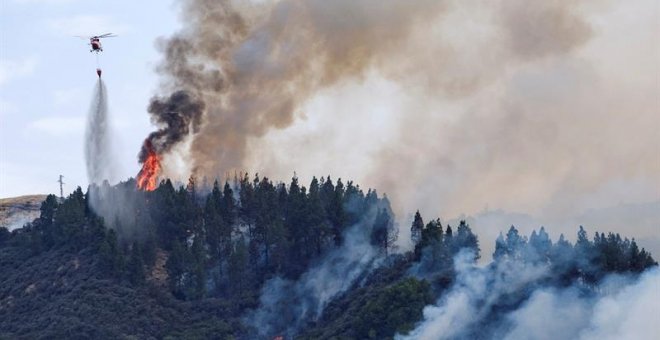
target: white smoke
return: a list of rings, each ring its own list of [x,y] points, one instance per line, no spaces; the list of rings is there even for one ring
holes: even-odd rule
[[[529,283],[534,282],[547,275],[547,269],[518,261],[502,261],[487,267],[479,267],[473,262],[474,256],[469,250],[464,250],[457,254],[454,261],[457,275],[455,284],[451,291],[444,293],[436,305],[424,308],[424,321],[405,339],[452,339],[463,336],[471,330],[473,326],[487,316],[491,308],[501,296],[516,292]]]
[[[660,190],[659,121],[660,63],[660,2],[651,0],[607,1],[592,0],[580,1],[473,1],[449,0],[437,19],[426,21],[423,29],[414,31],[379,60],[385,69],[373,68],[363,75],[318,91],[300,109],[306,119],[298,119],[285,129],[272,131],[250,141],[247,166],[273,178],[285,178],[294,168],[301,179],[322,172],[349,178],[390,195],[395,212],[402,217],[415,211],[447,220],[464,214],[473,216],[485,208],[532,215],[539,220],[532,228],[576,218],[588,211],[604,213],[617,205],[656,203]],[[643,222],[653,215],[637,214],[610,230],[658,240],[658,220],[653,224]],[[572,236],[578,223],[555,223],[552,230]],[[596,224],[592,227],[601,230],[611,228]],[[495,238],[481,238],[491,244]],[[507,228],[513,221],[496,227]]]
[[[579,284],[564,288],[538,288],[529,293],[530,298],[516,309],[498,315],[497,310],[510,294],[518,294],[532,288],[549,273],[546,267],[527,264],[515,261],[502,261],[486,267],[479,267],[471,263],[469,254],[461,253],[455,259],[457,278],[452,289],[443,295],[437,303],[424,309],[424,319],[409,335],[398,335],[397,339],[459,339],[477,336],[484,339],[581,339],[585,340],[600,339],[653,339],[660,331],[660,325],[655,319],[660,311],[660,271],[657,267],[649,270],[638,279],[613,275],[604,280],[599,286],[589,290]],[[485,327],[488,319],[498,322],[494,327]]]
[[[582,297],[576,289],[570,288],[562,290],[550,289],[536,291],[523,307],[508,316],[514,326],[504,339],[549,339],[554,338],[592,340],[623,339],[652,339],[660,333],[660,326],[657,321],[660,310],[660,276],[660,270],[654,268],[643,274],[639,280],[631,284],[622,284],[620,277],[603,284],[598,295],[593,298]]]
[[[296,281],[287,280],[277,277],[265,283],[260,298],[260,307],[249,313],[245,320],[247,324],[252,325],[260,338],[268,338],[277,335],[286,335],[289,339],[307,322],[318,319],[327,303],[334,297],[350,288],[363,274],[379,265],[378,252],[369,242],[369,232],[372,228],[366,228],[367,223],[362,223],[349,228],[344,235],[345,242],[342,246],[332,251]]]
[[[598,339],[649,339],[656,338],[660,333],[660,325],[658,321],[660,310],[660,269],[654,268],[643,275],[638,282],[625,288],[614,294],[606,295],[599,299],[593,308],[593,315],[588,325],[580,334],[580,338],[585,340]]]

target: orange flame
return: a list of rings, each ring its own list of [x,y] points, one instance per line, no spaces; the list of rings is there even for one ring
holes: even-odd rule
[[[148,143],[147,145],[147,150],[148,154],[137,177],[137,187],[142,190],[148,191],[152,191],[156,189],[158,176],[161,170],[160,157],[153,149]]]

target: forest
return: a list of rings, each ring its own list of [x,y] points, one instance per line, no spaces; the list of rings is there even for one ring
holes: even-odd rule
[[[85,192],[80,187],[63,199],[50,194],[41,205],[40,217],[16,230],[0,229],[0,338],[161,339],[387,339],[413,331],[424,318],[424,308],[442,298],[458,282],[460,258],[476,265],[481,257],[493,258],[485,267],[489,271],[510,263],[544,271],[515,292],[499,296],[473,328],[480,333],[462,333],[455,338],[491,338],[499,329],[502,312],[514,310],[527,301],[537,287],[577,287],[584,296],[599,294],[599,285],[611,275],[635,277],[658,264],[636,241],[615,233],[595,232],[591,238],[583,227],[578,228],[574,245],[562,234],[554,243],[543,226],[527,237],[512,226],[496,240],[494,254],[481,254],[478,237],[464,221],[455,226],[443,225],[438,217],[425,221],[418,211],[408,225],[398,225],[387,197],[371,189],[365,191],[352,182],[333,181],[330,176],[312,179],[307,188],[294,176],[288,184],[245,173],[223,183],[197,183],[193,177],[185,187],[164,179],[154,192],[137,190],[134,179],[115,185],[90,186]],[[400,228],[409,228],[414,248],[408,251],[397,247]]]

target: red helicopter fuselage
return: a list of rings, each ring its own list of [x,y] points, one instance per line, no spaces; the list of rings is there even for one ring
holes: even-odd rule
[[[90,43],[92,50],[91,48],[90,52],[99,52],[103,51],[100,41],[101,40],[97,37],[93,37],[91,38],[90,39]]]

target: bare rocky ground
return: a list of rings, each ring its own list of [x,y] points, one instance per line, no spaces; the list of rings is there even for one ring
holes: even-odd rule
[[[10,230],[22,227],[25,223],[30,222],[39,216],[41,203],[45,200],[46,195],[27,195],[18,197],[4,198],[0,198],[0,227],[4,227]]]

